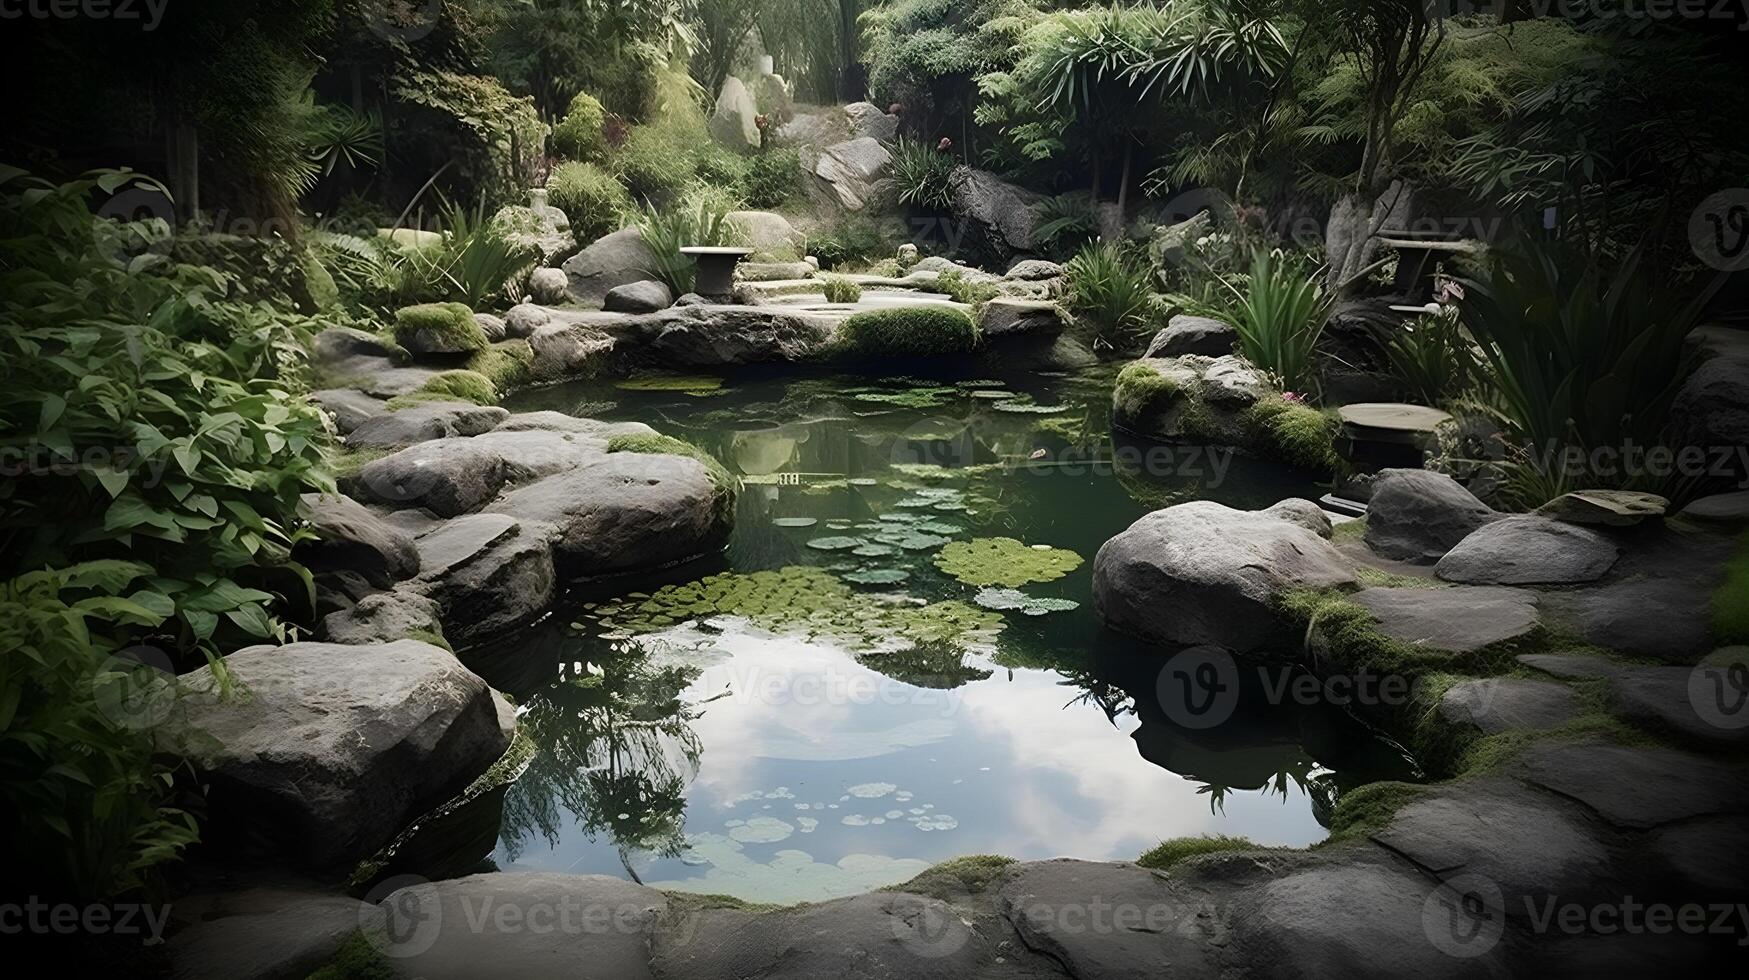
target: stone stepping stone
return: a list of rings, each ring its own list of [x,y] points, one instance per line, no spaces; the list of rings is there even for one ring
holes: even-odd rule
[[[1431,407],[1400,403],[1358,403],[1339,407],[1337,411],[1339,419],[1348,427],[1350,436],[1359,439],[1414,444],[1421,444],[1433,438],[1439,426],[1452,418],[1451,414]]]
[[[1712,640],[1710,601],[1711,586],[1688,578],[1667,577],[1657,570],[1633,569],[1634,577],[1551,596],[1546,601],[1551,613],[1578,630],[1583,639],[1598,646],[1668,662],[1689,663],[1710,648]]]
[[[1662,829],[1651,836],[1649,850],[1675,879],[1668,893],[1687,894],[1696,891],[1741,895],[1749,878],[1749,816],[1734,815],[1706,818]]]
[[[996,906],[1021,937],[1026,947],[1055,959],[1072,977],[1150,978],[1170,976],[1212,976],[1222,972],[1217,957],[1222,936],[1217,921],[1195,914],[1198,903],[1173,883],[1150,870],[1132,865],[1066,860],[1029,863],[1000,887]],[[1137,921],[1121,924],[1109,919],[1105,928],[1092,928],[1092,920],[1057,913],[1072,909],[1092,910],[1094,902],[1105,904],[1108,917],[1118,908],[1134,908]]]
[[[1468,653],[1530,634],[1540,623],[1534,594],[1519,589],[1483,587],[1454,589],[1371,588],[1354,594],[1353,601],[1369,611],[1377,621],[1378,629],[1387,636],[1420,649],[1448,653]]]
[[[448,437],[476,436],[490,431],[509,417],[509,412],[501,407],[477,405],[465,402],[436,402],[385,413],[364,421],[347,438],[347,444],[354,448],[397,448]]]
[[[1447,690],[1439,702],[1439,715],[1447,724],[1489,735],[1510,731],[1539,731],[1558,727],[1580,714],[1580,706],[1575,692],[1566,684],[1556,681],[1515,678],[1486,678],[1460,682]]]
[[[1638,525],[1646,520],[1663,517],[1669,506],[1668,499],[1654,494],[1627,491],[1585,490],[1566,494],[1545,504],[1535,512],[1537,515],[1574,524],[1623,527]]]
[[[387,411],[387,402],[355,389],[327,389],[310,393],[310,400],[333,418],[336,432],[343,436],[349,435],[365,422]]]
[[[1734,700],[1743,695],[1729,682],[1724,667],[1630,667],[1611,677],[1608,688],[1612,710],[1627,719],[1650,729],[1673,733],[1690,740],[1726,746],[1749,747],[1749,707]]]
[[[1553,654],[1526,654],[1516,658],[1519,663],[1554,676],[1569,679],[1587,679],[1611,676],[1622,669],[1622,665],[1596,655],[1579,653],[1557,653]]]
[[[1680,513],[1680,517],[1700,522],[1734,527],[1749,525],[1749,490],[1710,496],[1693,502]]]
[[[1538,909],[1552,897],[1564,902],[1606,899],[1615,877],[1608,849],[1597,837],[1591,819],[1571,806],[1510,778],[1494,777],[1457,784],[1404,805],[1385,829],[1372,835],[1374,841],[1400,854],[1444,881],[1476,874],[1494,885],[1480,896],[1493,911],[1521,917],[1527,913],[1527,899]]]
[[[359,930],[380,930],[383,910],[348,896],[269,888],[255,888],[214,897],[189,926],[174,932],[167,943],[177,978],[230,977],[307,976],[325,966]],[[179,918],[185,907],[201,901],[200,895],[177,900]]]
[[[449,521],[426,533],[416,540],[421,560],[421,577],[429,579],[439,578],[457,566],[467,563],[496,543],[519,532],[519,522],[509,515],[492,513],[465,516]]]
[[[1470,534],[1438,562],[1435,573],[1446,581],[1483,585],[1573,584],[1594,581],[1605,575],[1617,562],[1621,550],[1610,540],[1590,530],[1537,516],[1515,516],[1491,523]]]
[[[1749,770],[1683,751],[1658,747],[1624,746],[1593,741],[1555,742],[1534,744],[1515,762],[1515,772],[1527,781],[1582,802],[1611,823],[1621,827],[1650,828],[1694,817],[1739,812],[1749,807]]]

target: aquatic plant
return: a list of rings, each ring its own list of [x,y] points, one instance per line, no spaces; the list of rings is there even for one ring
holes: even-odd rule
[[[1014,538],[996,537],[949,543],[936,558],[937,567],[960,582],[973,586],[1017,588],[1026,584],[1050,582],[1065,577],[1083,564],[1083,559],[1073,551],[1045,546],[1029,546]]]
[[[668,391],[690,393],[720,390],[724,383],[722,378],[702,376],[653,375],[621,380],[615,383],[616,388],[627,391],[664,392]]]
[[[1014,589],[985,588],[979,591],[974,597],[974,602],[982,608],[1000,611],[1017,611],[1029,616],[1040,616],[1055,612],[1071,611],[1080,608],[1080,602],[1059,598],[1033,597]]]

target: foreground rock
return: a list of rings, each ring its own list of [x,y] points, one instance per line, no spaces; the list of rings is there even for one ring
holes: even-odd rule
[[[1368,506],[1365,540],[1369,547],[1384,558],[1433,564],[1479,528],[1503,518],[1451,477],[1442,473],[1413,469],[1385,469],[1376,476]]]
[[[655,264],[654,257],[644,243],[640,232],[635,228],[627,228],[601,238],[563,263],[561,267],[568,278],[570,295],[573,301],[586,306],[601,307],[609,291],[618,287],[646,280]]]
[[[1316,531],[1305,525],[1303,510],[1238,511],[1207,500],[1172,507],[1147,515],[1100,548],[1094,567],[1095,601],[1100,618],[1111,628],[1174,648],[1209,644],[1242,653],[1272,647],[1285,648],[1298,640],[1275,616],[1273,604],[1288,591],[1305,588],[1344,588],[1356,585],[1355,566]]]
[[[300,542],[294,549],[294,556],[314,573],[349,571],[357,573],[374,586],[384,589],[419,572],[419,557],[411,538],[353,500],[343,496],[307,494],[302,499],[302,512],[317,540]]]
[[[999,909],[1027,947],[1058,961],[1071,977],[1131,978],[1135,980],[1171,976],[1220,976],[1226,933],[1223,922],[1206,914],[1195,897],[1152,871],[1132,865],[1056,860],[1021,865],[1000,887],[997,899]],[[1061,911],[1076,908],[1097,909],[1102,905],[1114,915],[1094,928]],[[1118,908],[1128,910],[1133,921],[1125,923],[1116,918]]]
[[[1514,516],[1492,523],[1468,536],[1438,562],[1435,574],[1448,581],[1472,584],[1569,584],[1595,581],[1607,573],[1618,561],[1620,550],[1611,540],[1582,527],[1533,516]]]
[[[370,647],[310,643],[248,648],[225,659],[232,681],[249,696],[221,698],[210,666],[187,676],[167,738],[208,776],[212,843],[222,847],[243,847],[245,837],[281,858],[318,869],[367,857],[416,817],[460,792],[508,749],[511,727],[498,696],[447,651],[413,640]]]
[[[520,522],[502,515],[477,513],[441,525],[417,538],[424,567],[416,586],[441,609],[445,634],[455,644],[466,645],[504,634],[530,623],[545,613],[556,595],[557,579],[552,551],[546,540],[546,527],[526,529]]]
[[[385,413],[363,422],[347,438],[348,445],[354,448],[398,448],[443,437],[476,435],[489,431],[510,415],[505,409],[494,406],[482,406],[464,402],[432,402]]]
[[[1353,601],[1375,616],[1379,632],[1419,651],[1458,654],[1471,653],[1531,635],[1540,624],[1535,595],[1521,589],[1484,587],[1443,589],[1407,588],[1370,588],[1353,595]]]
[[[384,917],[381,909],[347,896],[274,888],[253,888],[202,902],[199,895],[178,899],[174,908],[179,913],[188,905],[200,905],[198,919],[175,932],[168,942],[174,965],[173,976],[182,980],[205,980],[216,977],[308,977],[320,969],[360,930],[377,931]]]

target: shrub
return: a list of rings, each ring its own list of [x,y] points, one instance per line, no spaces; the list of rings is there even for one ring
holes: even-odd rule
[[[555,153],[571,161],[604,162],[608,148],[605,132],[606,114],[599,100],[587,93],[579,93],[572,100],[564,117],[553,129],[551,139]]]
[[[1464,330],[1454,308],[1448,312],[1419,316],[1386,335],[1384,341],[1393,374],[1409,393],[1426,405],[1437,406],[1464,397],[1476,384],[1481,365],[1475,347]]]
[[[898,308],[870,311],[852,316],[841,325],[839,342],[844,353],[855,356],[878,358],[926,356],[966,353],[974,349],[978,341],[977,329],[971,318],[958,310],[940,306]]]
[[[864,264],[891,257],[897,244],[887,236],[876,222],[864,216],[857,215],[844,218],[812,238],[808,243],[807,251],[820,260],[822,267],[828,269],[860,263]]]
[[[1254,254],[1244,291],[1228,286],[1232,299],[1226,318],[1238,331],[1240,352],[1252,365],[1274,374],[1289,391],[1304,391],[1313,381],[1310,359],[1333,309],[1334,295],[1325,290],[1321,273],[1303,270],[1280,253],[1259,249]]]
[[[823,291],[828,302],[836,304],[854,304],[861,300],[863,292],[862,287],[846,277],[834,275],[822,276]]]
[[[565,212],[571,223],[573,235],[579,243],[587,244],[621,229],[626,218],[634,209],[632,198],[614,177],[593,163],[572,161],[559,164],[548,178],[549,203]]]
[[[709,143],[708,133],[687,133],[678,125],[660,122],[634,127],[613,159],[614,172],[631,195],[649,204],[661,205],[673,202],[697,175],[699,147]]]
[[[471,210],[446,204],[442,214],[446,230],[437,246],[402,250],[397,259],[404,266],[403,289],[419,300],[457,301],[475,309],[485,309],[509,300],[510,286],[528,273],[539,259],[534,248],[519,244],[487,217],[482,207]]]
[[[1143,264],[1115,244],[1101,243],[1084,247],[1065,267],[1067,286],[1066,307],[1091,322],[1098,334],[1111,342],[1143,332],[1153,326],[1160,306],[1151,288],[1151,275]]]
[[[470,351],[482,350],[488,346],[488,342],[471,309],[462,303],[449,302],[421,304],[404,308],[396,312],[393,328],[393,335],[396,342],[404,347],[431,346],[434,340],[442,347]],[[414,338],[423,335],[426,339],[425,345],[414,343]]]
[[[935,214],[948,212],[953,207],[956,185],[954,177],[957,161],[952,154],[910,139],[901,139],[893,151],[887,177],[900,205],[920,211]]]
[[[1098,215],[1089,194],[1073,193],[1049,198],[1034,206],[1034,240],[1044,250],[1051,253],[1077,251],[1092,243],[1099,230]]]
[[[779,148],[767,150],[754,158],[741,185],[742,194],[750,208],[769,209],[779,207],[797,198],[801,192],[801,165],[798,151],[792,148]]]

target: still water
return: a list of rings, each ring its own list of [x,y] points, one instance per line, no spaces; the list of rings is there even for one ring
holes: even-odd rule
[[[1130,860],[1165,837],[1219,833],[1295,847],[1321,840],[1332,802],[1347,786],[1413,774],[1401,751],[1334,710],[1274,705],[1250,691],[1231,720],[1206,732],[1181,729],[1166,718],[1154,693],[1163,652],[1103,631],[1092,611],[1091,568],[1098,546],[1149,510],[1196,498],[1249,508],[1319,492],[1307,475],[1217,452],[1114,442],[1109,429],[1109,373],[1000,378],[669,378],[549,389],[521,395],[511,407],[643,422],[709,450],[743,481],[735,533],[726,555],[650,578],[583,585],[555,618],[513,641],[466,655],[471,667],[519,699],[537,752],[526,774],[507,791],[493,861],[499,868],[624,875],[654,886],[783,903],[828,899],[902,881],[940,860],[966,854]]]

